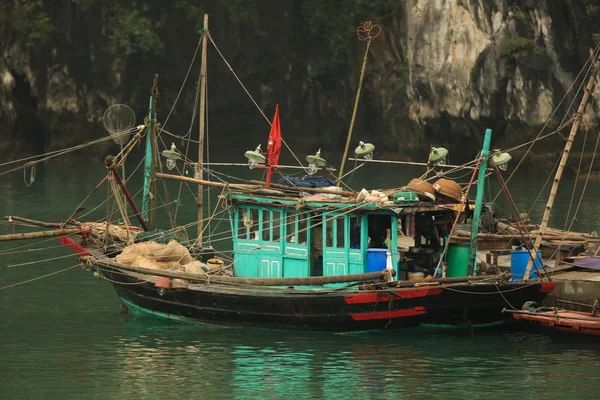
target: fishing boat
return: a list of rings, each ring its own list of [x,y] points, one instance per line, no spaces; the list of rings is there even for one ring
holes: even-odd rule
[[[591,312],[584,312],[574,311],[552,307],[539,307],[534,303],[527,303],[523,310],[505,310],[505,312],[512,314],[513,318],[518,321],[533,323],[552,330],[572,334],[592,336],[600,336],[600,317],[597,313],[597,301]]]
[[[157,77],[152,88],[147,123],[135,128],[128,125],[125,130],[136,133],[116,157],[106,157],[107,177],[100,183],[109,182],[122,219],[119,224],[108,219],[90,224],[70,216],[60,223],[46,223],[13,216],[12,221],[54,228],[37,236],[60,236],[61,243],[80,255],[82,266],[113,285],[120,300],[122,311],[188,322],[273,328],[354,331],[400,328],[422,324],[480,324],[511,319],[501,310],[511,304],[522,304],[529,300],[540,302],[556,287],[548,278],[524,281],[506,274],[486,274],[478,270],[477,255],[478,232],[486,173],[490,171],[501,177],[499,168],[511,159],[506,152],[490,151],[491,130],[486,130],[480,155],[465,166],[445,166],[447,151],[442,147],[433,148],[427,162],[427,172],[400,188],[356,191],[343,187],[343,166],[351,139],[353,116],[339,177],[318,176],[318,172],[331,173],[320,153],[307,157],[308,166],[299,166],[307,175],[301,178],[284,177],[277,183],[271,182],[273,174],[285,170],[279,163],[282,141],[278,110],[272,120],[266,154],[259,148],[245,153],[250,168],[266,172],[266,182],[234,183],[203,178],[209,164],[204,162],[206,78],[206,50],[208,39],[213,43],[206,15],[202,35],[202,62],[199,97],[200,128],[198,160],[192,161],[174,145],[159,152],[157,137],[165,130],[156,119]],[[164,231],[155,228],[156,180],[178,181],[198,186],[198,219],[190,224]],[[203,187],[221,188],[219,203],[227,212],[230,227],[232,258],[222,256],[203,239],[204,228],[203,195]],[[131,150],[145,138],[146,146],[144,196],[140,211],[118,170]],[[469,240],[453,241],[454,230],[464,214],[472,215],[472,230]],[[470,183],[464,190],[446,176],[442,169],[471,171]],[[354,156],[366,161],[372,158],[374,146],[360,141]],[[371,23],[358,29],[358,36],[369,43],[377,34],[360,35],[376,30]],[[181,164],[194,171],[194,178],[167,172]],[[141,225],[135,228],[128,220],[127,204]],[[186,229],[197,224],[197,237],[186,238]],[[477,179],[476,200],[469,200],[469,189]],[[533,269],[543,276],[535,262]]]

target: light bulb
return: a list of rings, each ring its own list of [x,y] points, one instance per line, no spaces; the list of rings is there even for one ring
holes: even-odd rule
[[[200,177],[200,168],[197,164],[194,169],[194,179],[199,179]]]
[[[166,162],[166,166],[168,170],[173,170],[176,166],[176,160],[168,158],[167,158]]]
[[[248,165],[249,169],[254,169],[258,164],[258,162],[257,161],[250,158],[248,160]]]
[[[497,167],[502,171],[506,171],[508,167],[508,163],[500,165]]]
[[[313,175],[319,170],[317,166],[313,163],[310,163],[308,166],[308,167],[307,171],[309,175]]]
[[[365,160],[372,160],[373,158],[373,153],[367,153],[369,154],[365,154],[364,157]]]

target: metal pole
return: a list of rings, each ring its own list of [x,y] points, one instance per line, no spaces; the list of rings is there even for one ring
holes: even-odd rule
[[[600,68],[600,58],[599,56],[591,74],[578,109],[568,138],[553,182],[541,223],[532,251],[535,258],[549,222],[551,212],[561,178],[572,146],[583,114],[589,97],[592,91],[596,81],[596,76]],[[532,265],[531,256],[524,274],[523,280],[528,281],[530,276]]]
[[[199,180],[203,180],[203,160],[205,133],[205,118],[206,96],[206,82],[207,66],[206,62],[207,52],[208,26],[208,14],[204,14],[204,23],[202,33],[202,56],[200,78],[200,94],[199,127],[198,169]],[[203,215],[203,185],[198,185],[197,201],[198,213],[197,236],[197,242],[198,246],[202,247]]]
[[[477,195],[472,220],[472,225],[470,241],[470,248],[467,275],[469,276],[473,276],[475,269],[477,253],[477,248],[478,232],[484,193],[484,184],[488,158],[490,154],[489,151],[492,131],[488,128],[485,133],[484,141],[481,156],[481,162],[479,166],[477,186]]]

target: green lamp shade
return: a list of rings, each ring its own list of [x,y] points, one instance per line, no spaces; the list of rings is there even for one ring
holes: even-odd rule
[[[507,164],[512,158],[509,153],[505,152],[499,152],[501,153],[497,153],[492,156],[492,159],[495,165],[499,167],[500,166]]]
[[[358,157],[362,157],[366,159],[371,159],[374,151],[375,150],[375,146],[373,144],[369,143],[365,143],[361,141],[358,147],[356,147],[355,152],[356,156]]]
[[[248,160],[253,162],[257,164],[265,164],[266,162],[266,157],[264,156],[260,147],[260,145],[259,144],[255,150],[250,150],[245,152],[245,156]]]
[[[164,157],[171,160],[182,160],[182,159],[178,152],[174,143],[172,143],[171,149],[167,150],[163,150],[161,154]]]
[[[430,155],[429,159],[430,163],[435,164],[439,163],[445,160],[448,155],[448,150],[442,147],[438,147],[438,148],[433,147],[430,153]]]
[[[324,167],[327,165],[326,160],[321,157],[321,156],[320,148],[315,155],[310,155],[306,157],[306,161],[310,164],[312,164],[320,168]]]

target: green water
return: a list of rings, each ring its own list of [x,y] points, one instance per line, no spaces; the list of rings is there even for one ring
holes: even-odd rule
[[[110,285],[77,268],[15,287],[4,287],[76,265],[76,259],[53,238],[45,241],[0,243],[0,342],[1,356],[0,399],[133,398],[237,398],[291,399],[314,398],[335,399],[508,398],[533,399],[596,398],[600,371],[600,349],[598,342],[550,337],[513,328],[493,328],[479,330],[418,328],[392,332],[347,335],[316,332],[295,332],[185,325],[120,315],[118,299]],[[18,215],[47,220],[65,218],[105,174],[100,166],[75,164],[50,164],[45,170],[38,170],[37,181],[29,188],[25,187],[21,173],[0,177],[0,215]],[[367,181],[370,187],[400,186],[418,174],[418,170],[402,173],[397,168],[379,169],[366,166],[353,177],[353,187],[360,189]],[[596,201],[600,193],[599,182],[592,182],[573,229],[585,231],[599,230],[600,222]],[[512,182],[515,199],[524,212],[528,210],[543,182],[531,179]],[[553,226],[563,226],[574,182],[565,181],[555,208]],[[185,223],[195,216],[194,201],[185,187],[178,222]],[[104,187],[91,200],[87,210],[107,197]],[[542,202],[531,214],[533,221],[539,220],[543,206]],[[13,227],[0,222],[0,234],[13,233]],[[261,172],[252,170],[246,176],[259,180]],[[101,218],[105,208],[90,215],[92,219]],[[26,265],[19,264],[51,258],[56,260]],[[140,188],[139,183],[130,185],[134,193]],[[166,213],[160,213],[161,222],[166,224]],[[173,197],[178,185],[169,185]],[[219,246],[228,247],[224,240]]]

